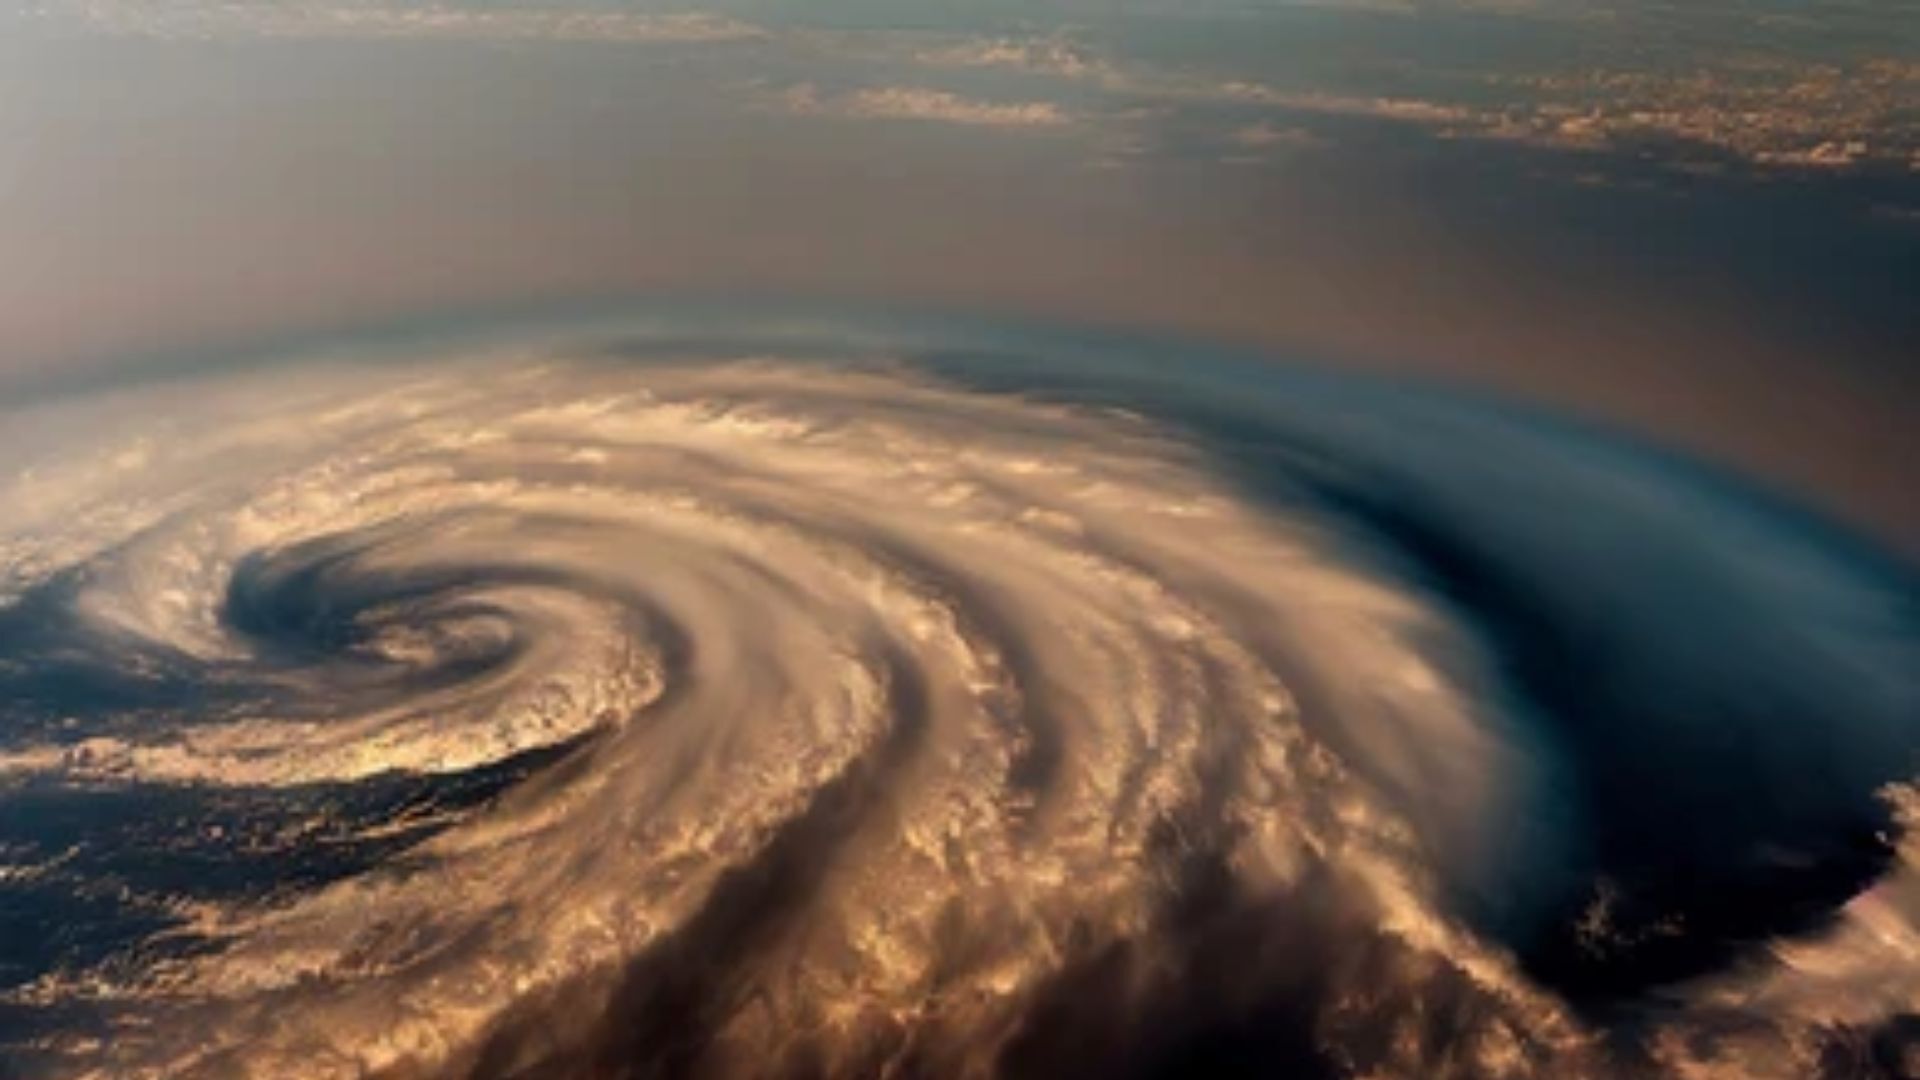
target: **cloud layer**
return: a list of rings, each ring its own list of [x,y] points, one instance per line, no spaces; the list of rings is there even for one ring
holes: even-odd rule
[[[1261,369],[1157,366],[1127,350],[1012,345],[1019,337],[786,329],[708,349],[647,320],[377,352],[46,404],[24,428],[0,540],[0,847],[15,914],[47,909],[67,933],[7,935],[9,1048],[37,1072],[278,1076],[1053,1072],[1071,1062],[1121,1074],[1192,1071],[1236,1053],[1310,1074],[1555,1077],[1639,1069],[1804,1077],[1856,1037],[1886,1053],[1914,999],[1912,849],[1884,842],[1912,825],[1916,628],[1887,588],[1899,575],[1677,465],[1490,405]],[[97,893],[114,899],[83,916],[55,898]],[[1831,926],[1804,925],[1803,905],[1839,912]]]

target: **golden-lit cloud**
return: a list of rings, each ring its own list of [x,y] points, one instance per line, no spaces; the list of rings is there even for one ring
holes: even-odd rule
[[[362,872],[262,894],[122,889],[122,902],[162,914],[164,928],[108,962],[54,966],[3,996],[13,1009],[89,1016],[106,1038],[56,1029],[33,1048],[54,1075],[330,1077],[457,1074],[696,1063],[719,1074],[807,1066],[849,1076],[909,1057],[945,1074],[1035,1070],[1068,1054],[1115,1069],[1219,1022],[1259,1017],[1261,1037],[1359,1073],[1512,1077],[1602,1075],[1631,1060],[1693,1076],[1734,1061],[1746,1076],[1792,1076],[1845,1025],[1868,1029],[1915,1007],[1914,795],[1899,783],[1886,791],[1905,839],[1888,876],[1820,930],[1755,944],[1754,964],[1650,997],[1644,1018],[1598,1028],[1530,967],[1474,896],[1522,923],[1553,907],[1588,826],[1561,805],[1573,783],[1693,736],[1672,714],[1620,715],[1589,765],[1557,747],[1592,716],[1531,716],[1489,623],[1379,550],[1341,500],[1383,495],[1419,529],[1471,529],[1546,602],[1569,596],[1607,693],[1656,650],[1683,637],[1700,654],[1658,686],[1743,740],[1743,784],[1829,747],[1836,777],[1900,768],[1877,752],[1914,690],[1895,637],[1882,665],[1829,659],[1893,603],[1759,514],[1633,459],[1475,405],[1305,377],[1230,383],[1235,400],[1275,390],[1267,479],[1301,482],[1285,499],[1256,498],[1191,434],[1128,409],[1037,400],[934,376],[875,344],[836,363],[787,357],[774,342],[704,351],[639,316],[483,339],[317,353],[306,362],[126,388],[52,403],[0,481],[0,678],[96,663],[144,706],[21,726],[0,754],[3,789],[171,793],[182,807],[277,799],[288,821],[174,825],[164,841],[281,860],[406,837],[408,847]],[[1758,692],[1819,699],[1819,724],[1719,712],[1718,662],[1779,646]],[[373,784],[414,791],[494,771],[509,778],[495,799],[355,819],[344,802]],[[1634,927],[1629,907],[1661,882],[1602,887],[1577,928],[1582,949],[1633,949],[1684,918]],[[0,883],[47,888],[86,874],[56,852],[24,861],[0,851]],[[1629,813],[1721,782],[1678,769],[1631,785]],[[1775,810],[1717,804],[1691,827],[1738,831]],[[1685,592],[1686,626],[1639,606],[1649,583]],[[1699,873],[1747,866],[1745,850],[1699,849]],[[1845,801],[1842,784],[1799,793],[1814,815]]]

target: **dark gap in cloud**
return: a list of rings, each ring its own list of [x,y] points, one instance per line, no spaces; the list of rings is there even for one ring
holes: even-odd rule
[[[1337,1061],[1321,1048],[1313,1025],[1332,996],[1331,974],[1380,942],[1361,915],[1324,875],[1311,875],[1284,902],[1254,903],[1242,895],[1218,850],[1193,850],[1171,861],[1167,903],[1156,924],[1144,937],[1096,945],[1082,941],[1080,952],[1024,1006],[1021,1026],[994,1063],[1006,1078],[1040,1078],[1075,1075],[1143,1078],[1284,1076],[1307,1078],[1341,1076]],[[1166,834],[1160,847],[1163,855],[1178,842]]]
[[[1742,677],[1712,661],[1680,671],[1665,655],[1699,650],[1658,621],[1626,620],[1593,595],[1617,587],[1656,588],[1643,580],[1623,587],[1615,573],[1660,577],[1683,568],[1660,565],[1658,550],[1644,550],[1624,568],[1564,568],[1558,583],[1539,580],[1526,552],[1485,550],[1468,535],[1472,524],[1453,522],[1406,490],[1385,484],[1378,492],[1341,492],[1337,504],[1414,562],[1425,585],[1452,601],[1495,646],[1504,670],[1519,686],[1569,763],[1576,790],[1560,793],[1581,806],[1587,850],[1572,853],[1543,921],[1517,941],[1527,970],[1580,1005],[1600,1005],[1717,969],[1756,944],[1816,928],[1891,867],[1891,811],[1875,796],[1879,784],[1906,779],[1906,761],[1840,762],[1835,755],[1861,753],[1831,734],[1870,717],[1844,715],[1849,707],[1796,684],[1832,677],[1810,659],[1800,671],[1776,669],[1763,688],[1744,688]],[[1663,590],[1690,635],[1725,635],[1732,652],[1759,644],[1713,596],[1674,577]]]

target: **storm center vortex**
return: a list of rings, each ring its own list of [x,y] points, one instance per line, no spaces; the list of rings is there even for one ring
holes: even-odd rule
[[[1775,588],[1723,567],[1683,618],[1717,619],[1720,605],[1805,617],[1771,638],[1737,629],[1728,648],[1763,651],[1833,718],[1823,734],[1750,733],[1741,724],[1799,723],[1796,701],[1733,705],[1698,690],[1723,651],[1585,659],[1652,671],[1704,727],[1603,722],[1561,702],[1543,667],[1639,634],[1641,603],[1681,561],[1608,564],[1584,533],[1546,554],[1483,472],[1505,449],[1451,464],[1398,449],[1391,410],[1359,425],[1319,386],[1276,389],[1296,406],[1259,437],[1265,493],[1232,469],[1218,401],[1151,418],[1128,402],[1028,393],[909,367],[761,359],[645,364],[552,352],[386,370],[319,367],[271,404],[247,377],[216,381],[146,433],[77,436],[9,481],[0,556],[0,870],[22,941],[55,895],[82,895],[63,943],[8,948],[0,1022],[36,1071],[275,1076],[1045,1072],[1065,1066],[1172,1070],[1246,1037],[1327,1071],[1497,1075],[1592,1067],[1616,1052],[1592,1006],[1670,987],[1639,1021],[1633,1054],[1662,1064],[1783,1045],[1820,1054],[1838,1027],[1878,1025],[1912,1007],[1913,967],[1874,968],[1860,904],[1911,946],[1914,908],[1893,842],[1913,771],[1911,608],[1835,564]],[[1666,854],[1641,851],[1645,807],[1705,806],[1685,772],[1704,745],[1746,759],[1791,802],[1791,822],[1694,820]],[[1535,460],[1548,488],[1612,500],[1594,516],[1681,514],[1664,488],[1611,489],[1569,465]],[[1840,913],[1831,925],[1729,914],[1701,897],[1746,880]],[[1714,970],[1745,940],[1792,933],[1823,960]],[[1736,845],[1690,892],[1659,884],[1692,843]],[[1629,676],[1580,686],[1622,717]],[[1557,599],[1586,570],[1600,596],[1571,609]],[[1622,790],[1665,783],[1636,811]],[[1672,752],[1637,778],[1623,760]]]

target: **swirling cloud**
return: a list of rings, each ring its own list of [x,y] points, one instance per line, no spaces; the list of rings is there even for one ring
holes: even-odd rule
[[[405,364],[307,366],[45,407],[51,429],[0,497],[14,513],[0,546],[0,799],[89,820],[66,857],[19,825],[5,832],[27,907],[63,890],[120,889],[96,945],[34,959],[6,996],[31,1068],[124,1075],[963,1073],[1206,1068],[1222,1052],[1371,1075],[1570,1075],[1640,1063],[1704,1069],[1733,1051],[1704,1039],[1730,1008],[1807,1053],[1826,1053],[1834,1024],[1875,1025],[1914,1006],[1911,964],[1863,959],[1913,926],[1912,889],[1893,883],[1845,908],[1841,924],[1731,972],[1668,941],[1804,930],[1738,918],[1656,875],[1684,856],[1712,886],[1767,880],[1823,897],[1906,856],[1870,844],[1850,861],[1818,843],[1897,823],[1873,792],[1911,777],[1912,629],[1864,570],[1819,554],[1761,515],[1720,521],[1768,555],[1682,584],[1661,576],[1689,562],[1640,528],[1739,504],[1577,436],[1474,405],[1268,373],[1227,399],[1199,379],[1155,419],[1101,396],[1138,378],[1119,362],[1078,395],[1073,365],[940,354],[925,366],[795,359],[807,349],[697,350],[620,333],[439,351]],[[1831,710],[1825,728],[1776,716],[1716,690],[1760,654]],[[1555,656],[1598,701],[1585,713],[1554,694],[1535,650],[1579,641],[1592,656]],[[1586,1011],[1592,1000],[1642,999],[1647,973],[1679,991],[1618,1030]],[[1625,643],[1669,616],[1722,640],[1644,655]],[[1646,807],[1705,815],[1667,850],[1636,832]],[[139,853],[156,842],[170,859],[220,868],[207,882],[172,882]],[[1686,775],[1716,745],[1752,771],[1729,781]],[[1803,788],[1772,770],[1812,746],[1830,755]],[[1701,726],[1677,729],[1641,693],[1668,692]],[[1258,447],[1265,494],[1219,458]],[[1251,431],[1220,412],[1235,398],[1270,425]],[[1589,517],[1568,533],[1550,516],[1557,499]],[[1785,818],[1736,800],[1758,790],[1779,797]],[[1668,755],[1661,771],[1615,775],[1644,754]],[[1738,608],[1767,630],[1717,623]],[[126,806],[162,808],[158,831]]]

